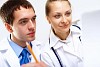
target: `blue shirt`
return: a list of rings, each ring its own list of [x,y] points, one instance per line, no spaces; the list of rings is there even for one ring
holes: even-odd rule
[[[10,45],[19,59],[20,61],[22,57],[23,56],[20,56],[21,53],[23,49],[26,49],[29,53],[29,55],[27,52],[28,59],[29,57],[29,63],[31,61],[30,54],[30,52],[29,51],[27,47],[25,48],[23,48],[11,40],[9,36],[8,39]]]

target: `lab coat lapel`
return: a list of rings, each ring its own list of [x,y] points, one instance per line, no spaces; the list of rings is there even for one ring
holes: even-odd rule
[[[82,52],[83,54],[82,47],[82,43],[80,42],[79,37],[74,37],[73,35],[73,38],[75,49],[76,56],[81,60],[83,59],[83,55]]]
[[[32,46],[32,49],[38,61],[40,61],[40,51],[37,49],[40,49],[36,46],[39,44],[35,42],[37,41],[33,41],[31,42]],[[31,62],[35,62],[35,60],[31,54],[30,58],[31,56]]]
[[[8,40],[7,39],[3,41],[2,44],[3,47],[2,48],[3,51],[2,52],[6,61],[7,64],[11,67],[20,67],[19,60],[17,56],[9,44]],[[3,48],[4,46],[4,50]]]
[[[75,36],[74,35],[72,39],[74,39],[72,41],[74,42],[72,43],[68,43],[67,45],[72,45],[73,44],[74,46],[74,50],[73,50],[69,48],[66,47],[68,46],[63,46],[64,50],[69,53],[77,57],[81,60],[82,60],[82,45],[79,39],[77,39],[79,38]],[[59,43],[59,45],[60,45],[60,44]]]
[[[13,49],[8,49],[10,50],[7,50],[5,54],[4,53],[5,58],[7,61],[9,65],[9,66],[14,67],[20,67],[19,60],[15,53],[11,50]]]

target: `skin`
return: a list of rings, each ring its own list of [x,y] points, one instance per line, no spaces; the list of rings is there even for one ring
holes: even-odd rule
[[[72,20],[72,14],[71,16],[72,11],[70,6],[67,1],[55,1],[50,3],[49,4],[50,12],[47,17],[47,19],[51,25],[52,28],[56,36],[58,36],[61,40],[65,40],[68,35],[69,35],[70,31],[70,27],[72,23],[71,24]]]
[[[20,67],[46,67],[48,66],[44,64],[44,62],[39,61],[41,62],[37,63],[33,64],[33,63],[24,64]]]

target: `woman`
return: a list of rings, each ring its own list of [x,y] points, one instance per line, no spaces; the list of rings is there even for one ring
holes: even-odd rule
[[[76,25],[72,26],[72,11],[70,2],[67,0],[47,0],[45,9],[46,11],[46,16],[49,23],[50,25],[51,23],[51,31],[49,39],[47,44],[44,46],[42,52],[43,50],[42,56],[41,54],[41,59],[50,67],[83,67],[83,61],[81,51],[82,47],[81,49],[82,45],[80,39],[79,40],[80,35],[80,31],[79,27],[75,26]]]

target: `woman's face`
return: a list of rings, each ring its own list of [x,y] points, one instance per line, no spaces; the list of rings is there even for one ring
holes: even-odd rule
[[[72,18],[71,13],[72,13],[71,8],[68,2],[66,1],[56,1],[49,3],[49,5],[50,11],[47,17],[47,19],[51,25],[54,30],[55,34],[61,34],[69,32],[69,29],[71,25]]]

